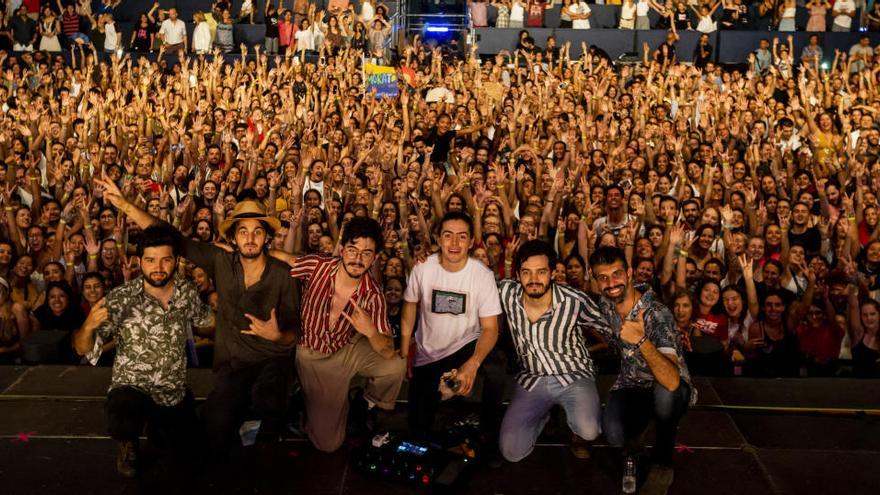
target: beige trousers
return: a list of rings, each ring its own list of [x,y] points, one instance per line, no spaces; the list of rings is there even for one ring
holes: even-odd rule
[[[331,452],[339,448],[344,441],[349,407],[348,396],[351,380],[357,375],[367,378],[364,397],[378,407],[388,410],[393,409],[406,371],[406,361],[397,356],[387,360],[374,351],[365,337],[357,333],[348,344],[334,354],[325,354],[300,346],[296,350],[296,365],[300,382],[304,393],[307,417],[307,431],[311,441],[320,451]]]

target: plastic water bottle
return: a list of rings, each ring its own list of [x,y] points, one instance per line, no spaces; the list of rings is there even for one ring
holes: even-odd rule
[[[630,456],[627,456],[625,461],[623,478],[622,481],[622,492],[625,494],[634,494],[636,491],[636,468],[634,459]]]

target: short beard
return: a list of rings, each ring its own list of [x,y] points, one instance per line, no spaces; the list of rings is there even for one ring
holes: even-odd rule
[[[616,304],[619,304],[623,302],[628,294],[629,288],[629,283],[622,285],[623,289],[620,295],[621,296],[613,297],[607,295],[607,291],[603,291],[603,295],[611,300]],[[615,286],[610,289],[616,288]]]
[[[156,282],[151,278],[149,274],[144,274],[144,279],[146,283],[155,288],[162,288],[168,285],[173,279],[176,272],[176,262],[175,265],[169,273],[167,277],[161,282]]]
[[[252,254],[243,252],[239,249],[238,253],[239,253],[241,257],[247,259],[251,260],[256,259],[260,257],[264,254],[263,250],[259,250],[255,253]]]
[[[549,283],[545,285],[543,284],[538,284],[543,287],[543,291],[539,294],[535,294],[528,292],[528,286],[524,286],[524,291],[527,297],[534,299],[539,299],[546,295],[550,289],[551,285]],[[533,284],[528,284],[531,285]]]
[[[369,270],[369,266],[364,265],[364,271],[361,275],[357,276],[353,275],[349,269],[347,264],[343,261],[341,263],[344,270],[349,277],[353,279],[359,279],[364,276],[365,273]]]

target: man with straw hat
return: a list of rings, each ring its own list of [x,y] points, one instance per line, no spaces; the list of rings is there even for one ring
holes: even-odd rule
[[[223,453],[233,445],[239,427],[250,411],[261,421],[258,441],[277,440],[287,405],[288,384],[292,375],[292,351],[300,331],[299,312],[300,293],[295,281],[289,277],[287,264],[268,255],[268,248],[273,234],[281,228],[279,220],[266,214],[264,207],[256,201],[245,200],[238,203],[219,227],[219,233],[235,248],[230,252],[208,243],[185,239],[182,254],[214,278],[219,297],[216,327],[214,371],[215,385],[202,410],[209,448],[213,454]],[[113,182],[105,178],[96,181],[104,190],[104,198],[142,228],[161,222],[128,201]]]

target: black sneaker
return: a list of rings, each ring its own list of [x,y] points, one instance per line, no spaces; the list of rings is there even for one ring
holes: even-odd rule
[[[137,447],[135,443],[130,441],[118,443],[119,450],[116,463],[119,474],[127,478],[134,478],[137,473]]]
[[[666,495],[670,487],[674,480],[674,470],[672,466],[655,464],[651,468],[649,473],[640,493],[647,495]]]

